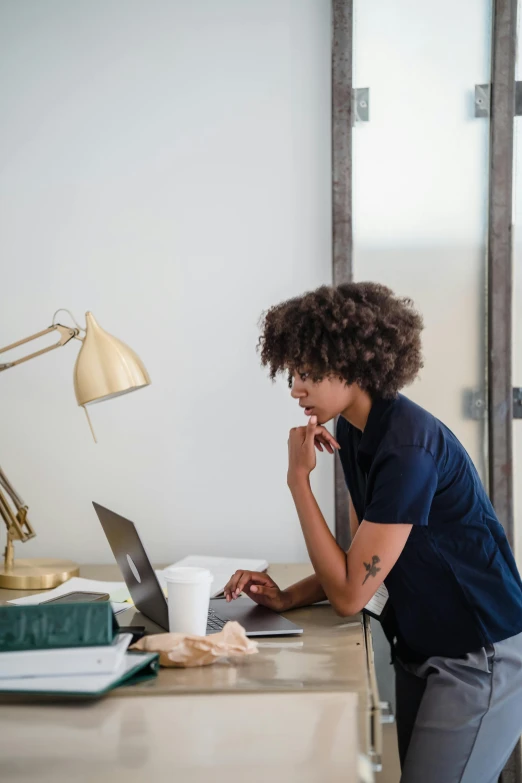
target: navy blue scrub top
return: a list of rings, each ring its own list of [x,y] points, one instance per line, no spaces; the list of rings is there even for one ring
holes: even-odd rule
[[[406,523],[414,525],[404,549],[385,581],[390,597],[392,621],[385,630],[399,657],[407,661],[422,661],[433,655],[458,657],[522,632],[522,582],[503,528],[499,522],[471,459],[454,434],[436,418],[404,396],[389,400],[378,399],[373,404],[363,433],[341,416],[338,421],[337,435],[345,478],[359,521],[387,524]]]

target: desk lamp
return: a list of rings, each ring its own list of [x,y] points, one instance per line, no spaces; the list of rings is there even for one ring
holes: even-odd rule
[[[150,384],[150,378],[139,357],[125,344],[102,329],[90,312],[86,312],[86,329],[80,327],[69,311],[57,310],[50,327],[17,342],[0,349],[0,355],[56,330],[59,336],[58,342],[14,361],[0,364],[0,372],[8,369],[67,344],[73,340],[80,340],[82,345],[77,357],[74,369],[74,387],[78,405],[84,408],[94,437],[86,406],[94,403],[113,398],[144,387]],[[34,537],[35,533],[27,517],[28,508],[9,482],[5,474],[0,467],[0,515],[7,525],[7,541],[3,566],[0,565],[0,587],[23,590],[40,590],[53,588],[79,573],[79,565],[71,561],[52,559],[14,559],[14,541],[24,542]],[[61,312],[67,312],[75,324],[74,328],[56,322],[56,316]]]

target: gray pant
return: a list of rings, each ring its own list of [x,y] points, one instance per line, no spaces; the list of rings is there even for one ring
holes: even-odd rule
[[[396,705],[398,737],[402,771],[401,783],[497,783],[499,775],[522,733],[522,633],[516,636],[460,658],[431,657],[424,664],[406,664],[396,661]]]

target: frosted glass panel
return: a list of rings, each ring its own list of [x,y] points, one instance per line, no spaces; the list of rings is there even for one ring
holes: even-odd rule
[[[357,124],[354,130],[353,161],[354,272],[356,280],[371,279],[385,283],[399,293],[413,298],[425,319],[424,347],[425,365],[420,378],[406,393],[441,418],[460,438],[484,476],[484,422],[470,419],[465,407],[466,392],[484,387],[485,288],[489,122],[474,117],[474,85],[490,82],[491,0],[442,0],[437,3],[419,3],[412,0],[355,0],[354,45],[354,87],[370,87],[370,122]]]

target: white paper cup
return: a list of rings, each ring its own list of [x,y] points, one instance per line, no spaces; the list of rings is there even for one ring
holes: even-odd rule
[[[211,587],[213,576],[211,572],[203,568],[174,566],[164,570],[164,575],[167,585],[169,621],[169,630],[173,633],[177,632],[189,634],[205,636],[207,625]]]

